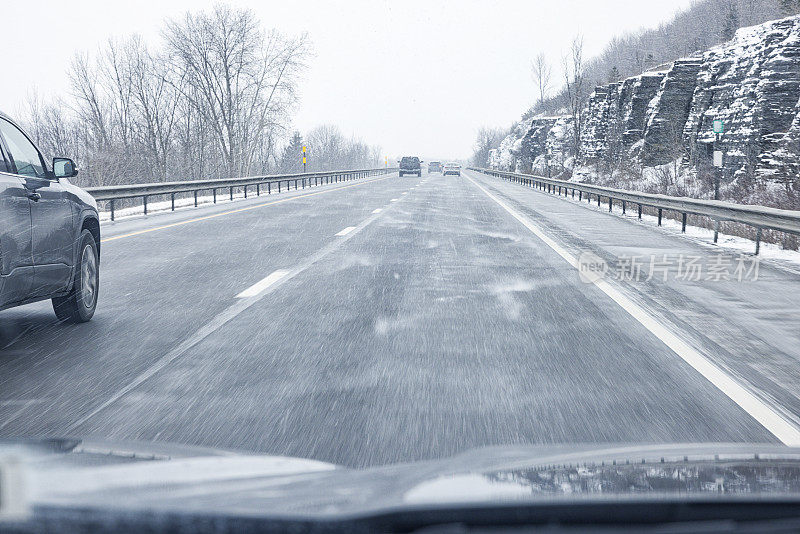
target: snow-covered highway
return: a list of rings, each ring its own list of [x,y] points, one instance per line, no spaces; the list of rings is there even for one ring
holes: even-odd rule
[[[469,171],[462,176],[380,177],[111,223],[103,227],[100,301],[93,321],[78,325],[57,324],[48,301],[0,312],[0,436],[70,436],[167,441],[311,458],[354,467],[444,457],[479,446],[564,442],[690,442],[705,441],[792,442],[800,433],[800,319],[795,312],[800,289],[800,276],[765,262],[737,279],[733,253],[729,277],[676,278],[669,271],[675,258],[700,258],[707,267],[725,251],[531,189]],[[610,267],[601,284],[584,282],[569,260],[589,255]],[[614,276],[618,266],[638,256],[644,277]],[[691,359],[664,340],[671,335],[703,360]],[[662,258],[654,277],[651,258]]]

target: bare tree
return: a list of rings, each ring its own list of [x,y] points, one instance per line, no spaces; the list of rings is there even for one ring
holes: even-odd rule
[[[169,172],[169,161],[173,152],[175,126],[178,119],[179,101],[183,84],[183,79],[169,79],[170,72],[164,58],[151,54],[139,37],[134,37],[128,42],[125,50],[128,68],[126,79],[131,92],[132,108],[135,115],[134,133],[138,145],[146,149],[146,160],[155,178],[162,181],[166,180]]]
[[[572,118],[572,127],[573,155],[576,159],[580,156],[583,121],[582,112],[586,94],[583,52],[583,39],[580,35],[573,39],[568,55],[563,57],[563,68],[565,96],[567,107]]]
[[[538,91],[538,95],[539,99],[537,105],[538,109],[543,109],[546,98],[550,88],[552,69],[546,58],[545,54],[540,52],[535,58],[532,64],[532,72],[535,84]],[[549,178],[550,175],[549,153],[545,149],[543,155],[544,156],[546,173]]]
[[[546,57],[544,53],[540,53],[534,58],[531,69],[534,81],[538,94],[538,104],[541,106],[544,102],[549,92],[551,79],[552,70],[550,65],[547,61]]]
[[[497,128],[481,127],[477,134],[476,144],[473,153],[473,164],[477,166],[482,167],[486,165],[488,160],[490,150],[498,148],[500,144],[507,132],[503,129]]]
[[[337,127],[332,125],[322,125],[310,130],[306,136],[306,144],[308,148],[308,171],[331,169],[358,168],[374,167],[380,165],[380,147],[369,146],[357,139],[353,138],[347,139]],[[301,139],[298,134],[288,146],[297,145]]]
[[[274,31],[264,34],[252,11],[217,5],[211,13],[187,14],[181,22],[170,21],[163,32],[175,77],[184,81],[185,87],[180,89],[184,97],[188,99],[201,118],[210,127],[224,161],[228,175],[240,175],[248,173],[260,143],[266,138],[268,129],[285,119],[286,110],[294,103],[296,78],[302,69],[308,53],[306,38],[289,39]]]

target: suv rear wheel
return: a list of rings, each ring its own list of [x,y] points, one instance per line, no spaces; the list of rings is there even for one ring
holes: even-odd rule
[[[99,257],[97,245],[93,236],[89,230],[84,230],[81,235],[78,262],[75,271],[72,289],[69,294],[63,297],[52,298],[53,307],[58,320],[77,323],[90,321],[96,309],[99,286]]]

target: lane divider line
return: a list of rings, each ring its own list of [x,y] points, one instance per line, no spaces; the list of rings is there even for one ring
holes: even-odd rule
[[[371,212],[374,214],[380,213],[382,210],[382,208],[378,208],[374,210]]]
[[[732,377],[663,325],[642,307],[634,302],[606,280],[600,279],[591,282],[600,290],[698,372],[782,442],[789,446],[800,446],[800,430],[770,406],[745,388]],[[470,177],[466,177],[470,182],[522,224],[574,268],[579,269],[579,260],[551,238],[534,223],[487,190]]]
[[[196,222],[203,221],[231,214],[252,210],[259,208],[273,205],[327,193],[368,184],[388,179],[389,176],[367,181],[361,181],[357,183],[293,196],[277,200],[227,211],[206,216],[197,217],[187,220],[146,229],[101,239],[101,243],[105,243],[116,240],[188,224]]]
[[[395,198],[393,199],[391,199],[390,202],[396,202],[400,199]]]
[[[264,287],[261,292],[249,298],[241,298],[213,318],[156,361],[148,368],[104,401],[76,420],[64,429],[64,433],[73,433],[82,425],[147,380],[215,332],[221,328],[227,323],[273,292],[287,282],[308,269],[341,247],[361,231],[379,218],[379,214],[374,214],[365,220],[341,239],[335,240],[307,258],[293,269],[288,270],[286,274]]]
[[[337,236],[344,236],[355,230],[356,227],[351,226],[343,229],[334,235]]]
[[[236,298],[250,298],[256,296],[288,274],[289,270],[277,270],[272,273],[255,284],[238,294]]]

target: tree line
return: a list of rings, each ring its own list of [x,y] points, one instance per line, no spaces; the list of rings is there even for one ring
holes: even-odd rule
[[[311,51],[308,36],[286,36],[274,30],[265,30],[252,11],[219,4],[208,12],[188,12],[182,19],[165,21],[157,48],[135,35],[124,39],[110,39],[94,54],[80,53],[75,56],[68,72],[71,94],[46,101],[32,92],[24,109],[22,123],[46,154],[73,157],[81,170],[78,180],[84,186],[248,176],[294,171],[302,167],[300,151],[292,156],[290,148],[300,135],[289,136],[292,115],[298,102],[297,88]],[[309,132],[306,140],[318,157],[311,159],[313,170],[376,165],[380,150],[346,138],[335,127],[323,126]]]

